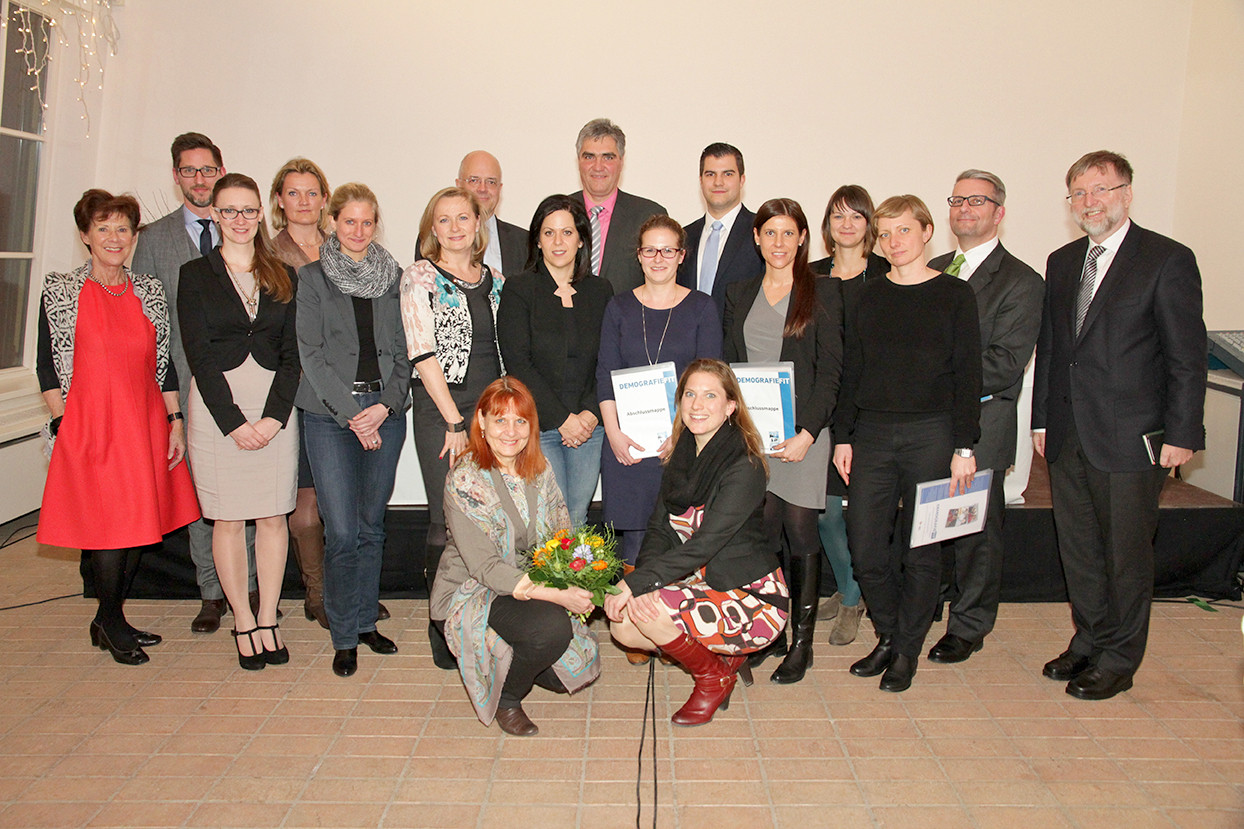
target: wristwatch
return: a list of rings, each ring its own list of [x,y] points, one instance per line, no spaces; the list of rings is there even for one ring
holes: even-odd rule
[[[974,457],[974,449],[969,447],[970,448],[957,448],[954,450],[956,455],[962,458],[970,458]]]

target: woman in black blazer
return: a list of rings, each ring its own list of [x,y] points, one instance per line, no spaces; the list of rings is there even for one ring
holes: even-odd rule
[[[827,428],[836,401],[842,365],[842,297],[837,281],[817,279],[808,266],[808,225],[800,205],[791,199],[771,199],[762,205],[753,223],[755,239],[767,267],[762,277],[728,286],[724,316],[726,360],[733,362],[764,362],[789,361],[794,363],[795,435],[769,451],[775,462],[771,470],[765,506],[765,528],[776,543],[785,535],[787,552],[784,571],[792,596],[792,640],[784,660],[770,678],[777,683],[799,682],[811,662],[820,573],[820,545],[817,533],[817,514],[824,507],[825,487],[831,447]],[[752,658],[757,665],[770,653],[783,653],[784,639]]]
[[[687,667],[696,683],[692,695],[672,718],[675,725],[692,726],[709,722],[718,708],[726,706],[741,670],[746,684],[752,683],[745,656],[769,645],[785,627],[790,601],[776,552],[779,544],[763,527],[767,470],[763,442],[749,415],[732,370],[720,360],[701,359],[691,362],[681,376],[676,396],[680,404],[671,439],[673,448],[664,469],[657,505],[649,521],[635,569],[618,582],[619,594],[606,596],[604,608],[611,621],[610,634],[623,646],[643,651],[658,651]]]
[[[221,230],[222,245],[207,256],[183,265],[179,278],[178,311],[183,345],[193,378],[188,405],[189,457],[204,518],[213,519],[213,558],[223,589],[235,615],[235,638],[240,666],[252,671],[290,659],[278,631],[277,612],[288,547],[286,515],[294,509],[297,480],[298,435],[296,423],[288,422],[301,375],[295,324],[295,273],[271,252],[259,227],[263,220],[259,186],[249,177],[234,173],[220,178],[214,186],[212,213]],[[255,557],[260,598],[258,616],[252,615],[248,599],[248,565],[244,528],[248,519],[256,520]]]
[[[550,464],[567,505],[572,526],[582,526],[599,477],[603,436],[596,390],[595,374],[604,310],[613,293],[611,283],[591,273],[591,228],[582,200],[563,195],[545,197],[534,213],[529,230],[529,259],[526,271],[507,281],[497,314],[497,337],[507,372],[523,381],[534,395],[541,427],[541,450]]]
[[[828,256],[810,264],[811,270],[819,276],[836,278],[843,292],[844,320],[849,319],[862,287],[868,281],[884,276],[889,269],[888,261],[875,253],[876,235],[871,223],[874,205],[869,193],[860,185],[844,185],[835,190],[828,201],[821,228]],[[835,620],[829,638],[830,645],[845,645],[854,641],[865,606],[861,601],[861,590],[854,576],[847,536],[843,504],[848,489],[832,462],[828,470],[826,505],[818,520],[819,536],[834,575],[836,587],[835,594],[821,604],[819,618]]]

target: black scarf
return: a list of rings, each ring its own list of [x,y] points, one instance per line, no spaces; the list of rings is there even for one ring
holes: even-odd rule
[[[668,484],[664,492],[664,507],[669,514],[682,515],[691,507],[703,507],[719,482],[722,472],[747,452],[743,435],[731,421],[725,421],[700,453],[696,454],[695,436],[688,430],[684,429],[672,453],[664,474]]]

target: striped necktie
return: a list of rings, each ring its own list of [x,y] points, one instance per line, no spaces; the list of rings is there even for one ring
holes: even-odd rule
[[[1075,334],[1079,335],[1086,317],[1088,308],[1093,298],[1097,272],[1097,260],[1106,250],[1102,245],[1095,245],[1089,251],[1080,282],[1076,313]]]
[[[600,275],[603,256],[602,231],[599,217],[604,209],[604,205],[597,205],[592,207],[589,214],[592,237],[592,270],[595,275]]]

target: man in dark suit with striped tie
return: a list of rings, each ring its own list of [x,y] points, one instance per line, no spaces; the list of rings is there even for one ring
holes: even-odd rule
[[[1054,516],[1075,629],[1068,649],[1043,667],[1046,678],[1067,682],[1066,693],[1087,700],[1107,699],[1132,687],[1146,644],[1154,577],[1153,538],[1157,528],[1159,494],[1170,469],[1187,462],[1204,444],[1203,416],[1207,351],[1200,276],[1193,253],[1186,246],[1134,224],[1129,218],[1133,172],[1130,163],[1119,154],[1099,150],[1081,157],[1068,171],[1066,181],[1072,219],[1088,235],[1057,250],[1048,258],[1046,299],[1037,350],[1033,413],[1034,447],[1049,464]]]

